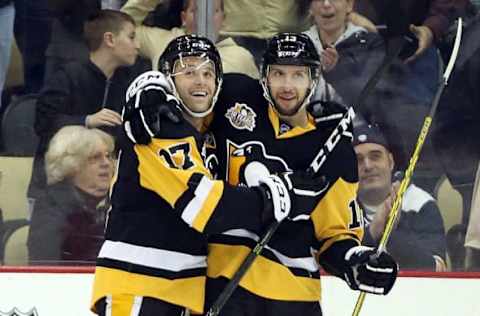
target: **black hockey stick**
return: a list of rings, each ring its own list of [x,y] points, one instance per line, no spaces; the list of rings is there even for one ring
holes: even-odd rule
[[[256,245],[244,260],[238,269],[233,276],[229,281],[226,286],[222,292],[216,300],[205,316],[218,316],[221,310],[233,293],[238,286],[241,280],[246,273],[249,269],[258,255],[260,255],[264,248],[270,240],[273,235],[276,231],[280,224],[280,222],[274,221],[268,228],[265,234],[264,234]]]

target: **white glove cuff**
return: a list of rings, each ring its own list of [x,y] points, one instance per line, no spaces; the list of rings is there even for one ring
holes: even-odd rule
[[[289,192],[285,184],[278,176],[274,175],[269,176],[261,179],[259,179],[259,183],[267,186],[272,196],[272,200],[274,215],[275,219],[279,222],[283,221],[289,214],[291,209],[291,202]]]

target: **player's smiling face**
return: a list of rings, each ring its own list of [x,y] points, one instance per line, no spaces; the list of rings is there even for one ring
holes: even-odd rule
[[[187,106],[191,111],[200,113],[209,109],[211,103],[215,92],[216,84],[216,76],[213,62],[202,57],[195,57],[185,57],[176,61],[174,69],[174,79],[177,92],[186,107]]]
[[[275,103],[277,110],[281,115],[292,115],[296,113],[298,108],[303,102],[306,96],[311,83],[309,68],[307,66],[285,65],[270,65],[267,76],[267,83],[272,98]]]
[[[348,13],[353,10],[353,0],[312,0],[310,7],[310,11],[315,20],[315,23],[319,29],[328,33],[332,33],[343,32],[345,28]]]

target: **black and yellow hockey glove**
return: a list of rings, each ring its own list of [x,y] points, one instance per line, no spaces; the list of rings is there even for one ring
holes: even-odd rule
[[[123,126],[127,135],[132,142],[145,145],[150,143],[152,138],[160,133],[161,125],[161,120],[168,120],[174,123],[179,123],[182,118],[178,99],[172,93],[172,89],[170,84],[166,78],[161,72],[153,71],[149,71],[137,77],[128,88],[126,96],[126,104],[123,113]]]

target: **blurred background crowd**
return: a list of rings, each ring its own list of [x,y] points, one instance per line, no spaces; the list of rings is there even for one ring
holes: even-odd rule
[[[269,38],[280,31],[305,32],[313,41],[322,59],[322,79],[315,94],[315,99],[340,102],[355,108],[360,118],[355,127],[354,147],[357,154],[360,183],[358,198],[363,208],[367,225],[364,243],[375,246],[385,226],[387,215],[380,206],[407,166],[425,116],[428,112],[451,52],[456,30],[456,18],[463,17],[464,34],[456,67],[441,100],[411,185],[407,191],[388,250],[396,257],[402,269],[434,271],[480,271],[480,88],[480,0],[411,0],[393,1],[369,0],[0,0],[0,263],[12,265],[37,264],[59,265],[82,264],[91,265],[103,240],[103,229],[109,204],[108,195],[116,158],[115,136],[121,123],[121,113],[126,88],[138,74],[157,67],[159,57],[171,39],[184,34],[201,33],[214,40],[219,50],[225,73],[241,72],[257,79],[263,51]],[[356,103],[365,84],[396,44],[403,43],[386,74],[359,108]],[[401,19],[406,30],[392,30],[391,21]]]

